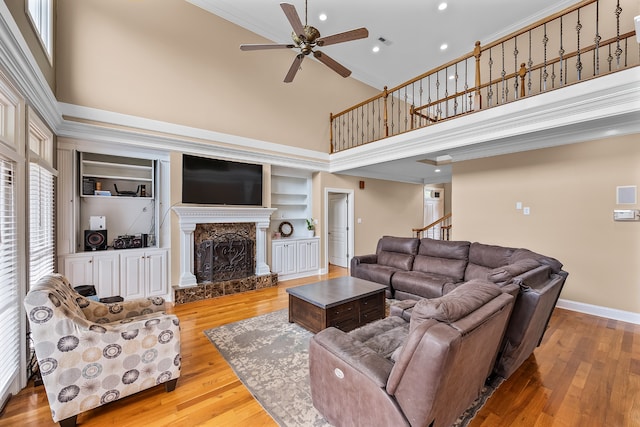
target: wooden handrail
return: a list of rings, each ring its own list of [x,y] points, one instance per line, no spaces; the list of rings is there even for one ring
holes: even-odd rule
[[[414,228],[413,227],[412,232],[416,234],[416,237],[420,238],[421,234],[425,231],[435,227],[440,224],[452,218],[452,213],[448,213],[434,222],[424,227],[420,228]]]

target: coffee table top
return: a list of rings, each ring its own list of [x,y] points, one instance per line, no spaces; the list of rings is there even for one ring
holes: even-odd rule
[[[381,292],[387,289],[386,285],[381,285],[377,283],[349,276],[345,276],[296,287],[288,288],[287,293],[310,303],[321,308],[325,309]]]

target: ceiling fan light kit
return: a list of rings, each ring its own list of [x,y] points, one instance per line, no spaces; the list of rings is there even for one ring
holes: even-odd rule
[[[285,83],[292,82],[305,56],[312,54],[319,61],[343,77],[348,77],[352,72],[324,53],[315,48],[321,47],[369,37],[367,28],[360,28],[322,37],[319,31],[314,27],[307,24],[307,3],[305,0],[305,25],[303,25],[296,10],[294,5],[287,3],[281,3],[280,5],[293,30],[292,35],[293,44],[242,44],[239,48],[243,51],[279,49],[287,49],[296,48],[301,52],[297,54],[284,79]]]

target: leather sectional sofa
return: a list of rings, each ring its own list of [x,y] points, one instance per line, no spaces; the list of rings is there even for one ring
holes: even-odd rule
[[[322,330],[310,339],[309,364],[311,395],[314,406],[332,426],[394,426],[449,427],[481,393],[485,381],[492,371],[500,344],[512,312],[514,297],[488,281],[470,280],[442,297],[433,299],[423,299],[416,303],[408,318],[407,312],[392,306],[390,316],[347,333],[332,327]]]
[[[387,286],[386,297],[404,300],[398,307],[407,311],[405,317],[410,317],[412,307],[418,300],[436,298],[448,294],[463,284],[475,279],[493,283],[501,287],[503,292],[512,294],[516,298],[504,339],[500,347],[495,369],[497,375],[507,378],[526,360],[541,341],[548,322],[567,277],[568,273],[562,270],[563,265],[556,259],[533,252],[527,249],[505,247],[465,241],[451,241],[385,236],[379,240],[375,254],[352,257],[350,272],[352,276],[379,283]]]

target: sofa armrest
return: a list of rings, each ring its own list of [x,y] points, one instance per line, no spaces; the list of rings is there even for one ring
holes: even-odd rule
[[[312,339],[315,343],[345,363],[352,369],[359,372],[371,380],[377,387],[384,388],[386,384],[393,365],[391,361],[378,354],[358,341],[348,334],[334,327],[329,327],[316,334]]]
[[[114,303],[101,303],[80,296],[77,301],[88,321],[102,324],[114,322],[151,313],[163,312],[167,309],[164,298],[158,297],[132,299]]]
[[[360,264],[376,264],[377,262],[377,254],[366,254],[368,255],[364,255],[354,256],[351,260],[351,266],[356,266]]]
[[[396,316],[404,318],[407,321],[409,321],[411,315],[411,311],[407,311],[413,308],[418,301],[417,300],[407,299],[408,300],[403,300],[395,302],[391,304],[389,312],[389,316]]]
[[[550,266],[546,265],[541,265],[541,266],[514,277],[514,282],[518,283],[522,289],[529,288],[540,289],[544,288],[549,281],[552,274],[552,270]]]

